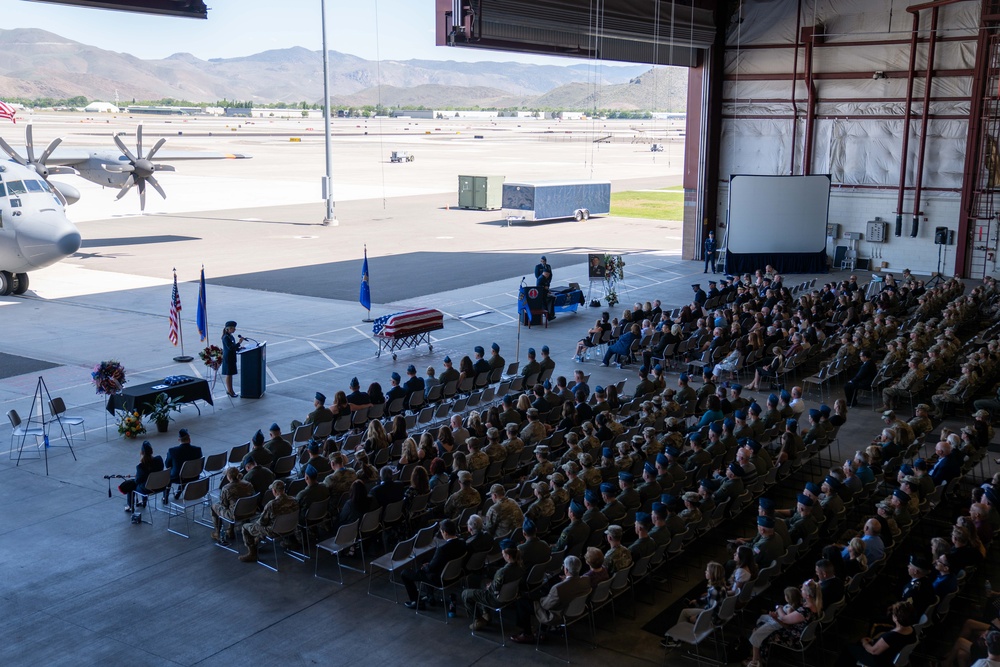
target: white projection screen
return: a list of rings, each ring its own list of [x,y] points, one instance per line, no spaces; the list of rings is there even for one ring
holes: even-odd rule
[[[779,253],[815,253],[825,251],[831,179],[828,175],[786,176],[734,175],[730,179],[729,198],[729,222],[727,248],[730,253],[764,255]]]

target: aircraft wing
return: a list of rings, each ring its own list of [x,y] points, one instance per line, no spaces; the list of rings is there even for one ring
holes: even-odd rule
[[[120,162],[128,162],[128,158],[116,150],[103,147],[99,148],[79,147],[65,147],[60,144],[46,160],[46,164],[73,167],[87,163],[93,159],[109,164],[114,164]],[[202,160],[237,159],[249,159],[253,156],[247,154],[193,151],[179,151],[161,150],[155,154],[154,161],[159,162]]]

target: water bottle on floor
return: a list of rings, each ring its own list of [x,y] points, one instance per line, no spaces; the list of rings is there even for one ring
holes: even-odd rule
[[[455,594],[450,594],[448,604],[447,610],[447,614],[449,618],[455,618],[457,605],[456,604],[456,598]]]

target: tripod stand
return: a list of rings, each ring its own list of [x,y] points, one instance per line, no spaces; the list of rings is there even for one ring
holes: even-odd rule
[[[48,427],[53,421],[58,422],[63,437],[66,442],[75,461],[77,460],[72,446],[72,442],[68,436],[60,418],[50,413],[46,419],[45,398],[50,406],[52,402],[52,398],[48,390],[43,377],[39,376],[32,403],[26,422],[29,426],[33,422],[40,423],[43,434],[44,446],[43,446],[46,474],[49,475],[48,462]],[[18,466],[22,457],[27,434],[27,428],[21,439],[16,465]],[[35,416],[36,405],[39,410],[39,416]]]
[[[930,289],[943,282],[943,278],[941,272],[943,257],[944,244],[942,243],[937,244],[939,249],[938,254],[937,269],[930,279],[925,285],[925,289]]]

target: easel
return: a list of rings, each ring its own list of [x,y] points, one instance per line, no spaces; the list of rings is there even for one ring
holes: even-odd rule
[[[46,420],[45,404],[51,405],[52,398],[48,390],[43,377],[39,376],[30,411],[25,423],[29,425],[33,422],[40,423],[43,433],[44,446],[43,446],[46,474],[49,475],[47,451],[49,446],[48,431],[48,425],[54,421],[58,422],[63,437],[75,461],[77,460],[73,449],[72,442],[68,436],[60,418],[57,415]],[[24,433],[21,441],[16,465],[19,465],[28,433]],[[37,405],[40,411],[38,418],[33,416]],[[47,398],[48,403],[44,402]]]
[[[590,278],[587,296],[586,299],[588,306],[593,301],[592,296],[595,292],[594,288],[595,282],[598,286],[597,291],[597,300],[600,301],[605,295],[604,285],[606,281],[602,278]]]

